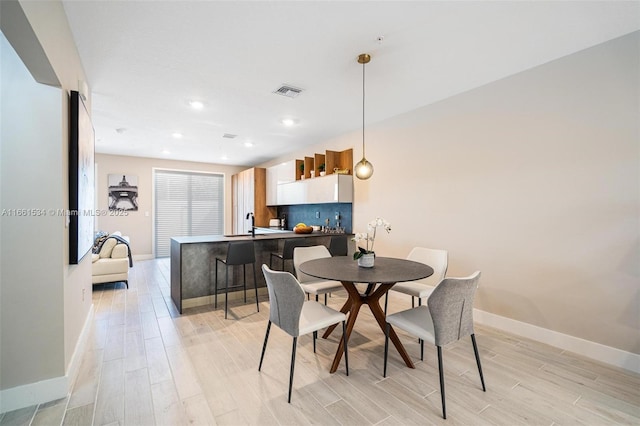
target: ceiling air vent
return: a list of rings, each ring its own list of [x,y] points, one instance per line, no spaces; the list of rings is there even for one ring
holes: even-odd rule
[[[287,97],[292,98],[294,98],[298,96],[302,91],[302,89],[298,88],[288,85],[282,85],[280,88],[276,89],[273,93]]]
[[[237,137],[239,135],[234,134],[224,133],[223,135],[223,139],[224,138],[232,139]]]

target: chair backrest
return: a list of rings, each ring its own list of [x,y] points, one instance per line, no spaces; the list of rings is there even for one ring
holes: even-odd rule
[[[414,247],[407,257],[408,260],[410,260],[426,264],[433,268],[434,272],[431,276],[415,282],[417,282],[434,287],[438,285],[445,277],[448,266],[448,253],[446,250],[434,249],[419,247]]]
[[[427,300],[434,327],[435,345],[442,346],[474,333],[473,324],[473,307],[474,297],[480,276],[480,270],[465,278],[446,278],[437,285]]]
[[[287,239],[284,241],[283,254],[282,252],[283,259],[288,260],[293,259],[293,254],[294,248],[299,247],[305,247],[309,245],[308,241],[304,238],[293,238],[291,239]]]
[[[333,235],[330,240],[329,251],[332,256],[347,256],[348,252],[348,243],[346,235]]]
[[[246,241],[239,241],[229,242],[227,252],[226,263],[229,265],[240,265],[250,263],[254,263],[255,259],[254,242],[250,240]]]
[[[318,245],[319,246],[301,247],[296,247],[294,250],[293,262],[297,278],[300,283],[305,283],[323,281],[319,279],[308,275],[301,272],[299,269],[300,264],[311,260],[332,257],[326,246]]]
[[[262,264],[262,268],[269,294],[270,308],[270,321],[292,336],[298,336],[300,317],[306,294],[294,276],[288,272],[274,271],[269,268],[266,264]]]

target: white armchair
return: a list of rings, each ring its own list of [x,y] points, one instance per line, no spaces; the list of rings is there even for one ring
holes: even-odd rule
[[[109,238],[104,241],[98,254],[92,254],[92,284],[96,284],[112,282],[124,282],[128,289],[128,273],[130,265],[129,252],[129,248],[127,244],[122,243],[115,238]],[[128,242],[128,237],[122,237],[118,231],[109,236],[117,235]]]

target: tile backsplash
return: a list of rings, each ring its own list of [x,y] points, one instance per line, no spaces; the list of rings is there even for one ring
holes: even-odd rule
[[[286,214],[287,222],[287,228],[290,230],[298,223],[302,222],[310,226],[316,225],[325,227],[327,218],[329,221],[329,226],[334,227],[338,226],[335,213],[339,213],[339,226],[344,227],[346,233],[352,233],[352,203],[326,203],[324,204],[308,204],[302,205],[280,206],[277,208],[279,218]]]

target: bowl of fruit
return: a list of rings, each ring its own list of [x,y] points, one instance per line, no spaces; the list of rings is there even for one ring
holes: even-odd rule
[[[293,229],[295,233],[300,234],[308,234],[313,232],[313,228],[310,226],[308,226],[304,223],[298,223]]]

